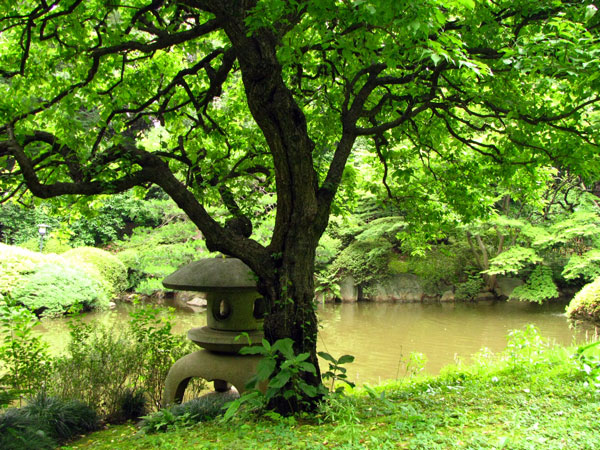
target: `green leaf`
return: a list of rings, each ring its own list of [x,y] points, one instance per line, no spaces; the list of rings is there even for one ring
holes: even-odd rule
[[[337,362],[337,364],[345,364],[354,362],[355,358],[354,356],[345,354],[347,355],[345,355],[341,356]]]
[[[291,376],[291,372],[282,370],[273,377],[270,381],[268,385],[269,388],[278,390],[279,389],[280,389],[287,384],[290,380]]]
[[[267,380],[273,373],[275,369],[276,365],[276,360],[269,358],[262,358],[257,367],[257,371],[256,376],[258,381]]]

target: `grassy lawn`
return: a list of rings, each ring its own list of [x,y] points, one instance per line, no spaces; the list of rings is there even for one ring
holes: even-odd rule
[[[582,362],[571,357],[575,350],[549,346],[535,333],[520,331],[511,336],[507,349],[496,356],[482,351],[474,365],[467,367],[448,367],[439,376],[412,378],[375,387],[355,389],[343,397],[331,397],[316,416],[305,418],[284,418],[267,414],[246,413],[226,423],[218,420],[171,428],[165,433],[143,434],[132,424],[113,426],[87,436],[62,448],[67,449],[296,449],[397,449],[600,449],[600,394],[585,370]]]

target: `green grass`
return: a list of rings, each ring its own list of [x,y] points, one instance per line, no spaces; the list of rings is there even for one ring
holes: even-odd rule
[[[526,330],[510,336],[508,348],[500,355],[480,354],[475,365],[467,367],[448,367],[439,376],[414,378],[370,388],[356,389],[345,396],[330,399],[316,416],[305,418],[257,417],[245,416],[228,423],[215,420],[156,434],[141,434],[134,425],[113,426],[85,437],[63,449],[282,449],[398,449],[595,449],[600,448],[600,393],[582,369],[582,364],[571,357],[575,350],[549,346],[534,332]]]

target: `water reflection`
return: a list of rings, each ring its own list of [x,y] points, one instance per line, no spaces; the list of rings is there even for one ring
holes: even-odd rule
[[[475,304],[418,304],[366,303],[320,305],[318,311],[320,322],[318,349],[338,357],[344,354],[353,354],[357,360],[347,368],[349,377],[359,383],[376,383],[382,380],[402,377],[406,369],[402,361],[412,352],[423,352],[427,358],[426,372],[437,373],[441,367],[454,362],[458,358],[467,361],[471,355],[486,347],[496,352],[502,350],[506,344],[506,334],[513,329],[521,329],[526,325],[532,323],[540,329],[542,335],[564,345],[583,340],[594,330],[590,328],[570,329],[564,314],[565,304],[557,303],[540,305],[518,302],[482,302]],[[60,352],[68,342],[67,319],[44,320],[42,326],[38,328],[55,352]],[[202,309],[192,308],[179,304],[175,312],[176,318],[174,332],[185,333],[189,328],[206,325],[206,314]],[[86,314],[85,321],[98,320],[102,323],[118,325],[129,319],[130,305],[121,305],[117,310],[100,313]]]

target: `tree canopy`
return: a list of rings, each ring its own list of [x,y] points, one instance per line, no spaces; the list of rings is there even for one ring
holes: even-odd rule
[[[343,180],[352,181],[351,165],[369,156],[381,166],[381,179],[389,197],[400,199],[405,188],[409,201],[426,202],[433,198],[425,186],[413,190],[414,175],[421,171],[442,182],[434,197],[468,218],[482,213],[498,199],[486,192],[489,186],[512,186],[513,195],[523,195],[539,181],[538,166],[572,173],[584,182],[597,181],[600,163],[598,148],[600,49],[597,38],[599,18],[594,1],[526,0],[450,1],[348,0],[25,0],[0,4],[0,188],[3,202],[27,189],[40,198],[118,193],[136,186],[158,185],[172,197],[204,234],[208,247],[242,259],[255,271],[268,304],[264,330],[269,340],[292,337],[297,351],[310,350],[315,365],[316,318],[312,306],[315,249]],[[275,221],[270,242],[264,245],[252,238],[252,226],[272,205],[263,200],[266,194],[275,205]],[[222,221],[210,215],[207,206],[219,202],[228,207],[229,219]]]

